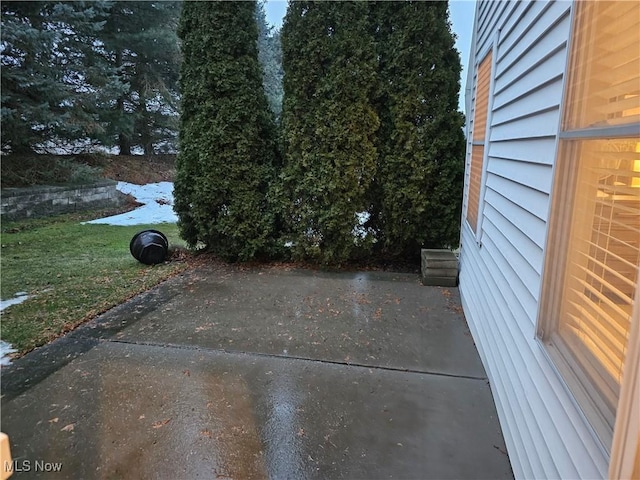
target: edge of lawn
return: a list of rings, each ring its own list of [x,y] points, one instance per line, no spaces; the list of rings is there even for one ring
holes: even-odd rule
[[[1,312],[0,337],[18,351],[11,357],[16,358],[63,335],[101,314],[189,268],[197,263],[180,238],[176,224],[121,226],[84,224],[80,223],[112,212],[94,211],[12,222],[3,222],[2,228],[0,264],[2,273],[1,294],[3,299],[13,298],[17,292],[26,292],[30,297],[22,303],[10,306]],[[160,230],[168,237],[170,246],[168,261],[149,267],[136,261],[129,252],[129,242],[135,233],[150,228]]]

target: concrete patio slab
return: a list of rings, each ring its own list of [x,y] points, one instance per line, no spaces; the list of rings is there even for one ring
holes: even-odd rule
[[[183,286],[188,295],[177,295],[142,316],[135,324],[119,333],[116,338],[129,341],[196,345],[208,348],[257,352],[279,355],[473,377],[485,377],[484,371],[460,308],[456,289],[440,288],[423,288],[417,275],[382,272],[330,273],[314,271],[265,268],[251,271],[221,272],[211,271],[195,276]]]
[[[330,273],[272,268],[251,269],[207,267],[185,273],[115,309],[61,339],[22,358],[2,371],[2,430],[10,436],[16,471],[14,478],[199,478],[348,479],[513,478],[489,386],[457,303],[457,290],[421,286],[416,275],[381,273]],[[60,471],[43,471],[59,462]]]

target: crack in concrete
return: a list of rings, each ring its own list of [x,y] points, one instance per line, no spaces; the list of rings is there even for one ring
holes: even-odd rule
[[[152,342],[115,339],[101,339],[100,343],[117,343],[131,345],[138,345],[162,348],[185,349],[183,350],[210,352],[237,355],[241,355],[288,360],[296,360],[322,364],[343,366],[372,369],[385,371],[400,372],[424,375],[442,376],[443,377],[487,381],[488,377],[454,374],[443,372],[420,370],[408,368],[367,364],[355,362],[349,362],[288,355],[283,355],[268,353],[237,350],[232,350],[220,348],[209,348],[195,345]]]

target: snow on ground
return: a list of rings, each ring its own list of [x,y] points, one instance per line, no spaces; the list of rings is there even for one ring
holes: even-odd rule
[[[0,365],[3,366],[9,365],[11,359],[9,355],[17,351],[8,343],[4,341],[0,340]],[[25,292],[17,292],[15,297],[7,300],[0,301],[0,312],[11,305],[15,305],[21,303],[26,300],[30,296]]]
[[[0,365],[5,366],[10,364],[11,358],[8,356],[12,353],[16,352],[18,350],[13,349],[9,343],[0,340]]]
[[[129,212],[109,217],[89,221],[82,223],[97,224],[104,224],[124,226],[129,225],[168,223],[173,223],[177,222],[177,216],[173,210],[173,182],[163,182],[140,185],[124,182],[118,182],[116,188],[123,193],[132,195],[136,200],[144,205]]]
[[[0,303],[0,311],[1,311],[10,306],[13,305],[21,303],[26,300],[29,296],[26,292],[16,292],[15,297],[7,300],[1,300]]]

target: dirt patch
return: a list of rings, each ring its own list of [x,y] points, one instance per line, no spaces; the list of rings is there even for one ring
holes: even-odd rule
[[[175,156],[163,155],[149,157],[134,155],[130,156],[112,156],[102,159],[103,177],[111,179],[141,185],[165,181],[173,182],[175,177]]]
[[[148,157],[137,155],[128,156],[91,154],[69,155],[44,155],[32,153],[3,155],[1,183],[3,188],[16,187],[25,187],[39,185],[65,185],[91,183],[102,178],[106,178],[140,185],[165,181],[174,181],[175,175],[175,155],[160,155]]]

